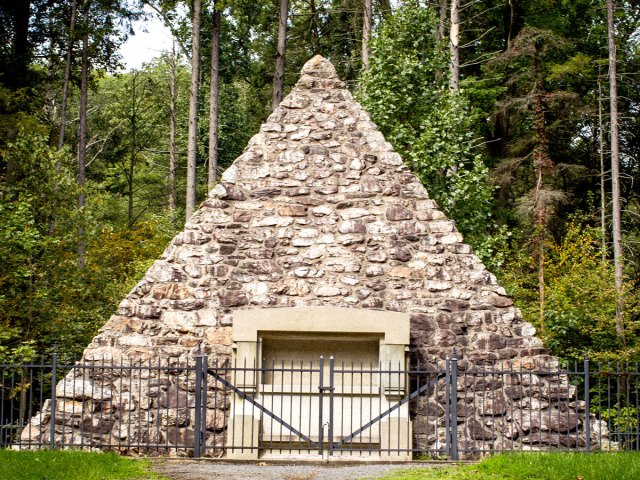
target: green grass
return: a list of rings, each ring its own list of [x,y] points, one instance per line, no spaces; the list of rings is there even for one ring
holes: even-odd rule
[[[134,479],[156,479],[163,478],[150,471],[150,463],[144,460],[125,458],[113,453],[95,453],[76,451],[18,451],[0,450],[0,480],[99,480]]]
[[[471,465],[447,467],[421,468],[394,471],[382,478],[388,480],[552,480],[640,480],[640,452],[626,452],[624,453],[594,453],[589,455],[577,453],[519,453],[499,455],[488,458],[477,464]]]

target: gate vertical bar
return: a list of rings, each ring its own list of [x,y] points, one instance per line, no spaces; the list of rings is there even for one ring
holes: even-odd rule
[[[450,359],[446,357],[445,364],[445,448],[447,457],[450,461],[451,457],[451,427],[450,423],[451,417],[450,394],[450,386],[451,382],[450,375]]]
[[[201,428],[201,437],[202,439],[200,449],[200,453],[202,457],[206,456],[206,448],[207,426],[208,391],[208,356],[204,355],[202,359],[202,399]]]
[[[458,359],[456,356],[456,350],[454,347],[451,357],[451,433],[451,460],[458,460]]]
[[[318,434],[318,450],[320,455],[323,456],[323,393],[324,387],[323,383],[324,369],[324,357],[325,356],[321,355],[319,361],[319,384],[318,388],[319,392],[318,399],[319,433]]]
[[[328,455],[332,455],[333,451],[333,429],[334,389],[334,358],[331,354],[329,362],[329,409],[328,416],[329,414],[328,425]]]
[[[456,350],[454,349],[452,353],[450,370],[451,378],[451,395],[450,393],[451,409],[452,414],[450,422],[451,442],[451,460],[458,460],[458,447],[457,416],[457,361]]]
[[[585,377],[584,388],[585,414],[585,426],[586,440],[586,452],[590,453],[591,448],[590,429],[590,390],[589,359],[588,352],[585,352],[584,359],[584,373]]]
[[[55,432],[56,408],[56,400],[57,402],[56,394],[57,374],[58,354],[57,349],[57,345],[54,345],[54,349],[52,357],[52,383],[51,406],[50,429],[50,440],[49,445],[50,449],[54,449]]]
[[[195,414],[194,437],[194,459],[200,459],[201,430],[202,397],[201,386],[202,388],[202,357],[199,353],[195,358]]]

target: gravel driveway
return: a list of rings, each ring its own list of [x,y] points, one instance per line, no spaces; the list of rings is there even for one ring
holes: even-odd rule
[[[353,480],[365,478],[377,478],[392,470],[419,466],[424,468],[428,465],[404,464],[363,464],[359,465],[321,464],[264,464],[176,461],[164,461],[155,463],[154,469],[174,480],[311,480]]]

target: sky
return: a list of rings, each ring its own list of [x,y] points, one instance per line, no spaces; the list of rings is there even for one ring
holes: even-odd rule
[[[159,55],[163,51],[170,51],[172,47],[172,37],[170,32],[155,15],[148,20],[136,22],[134,26],[135,35],[130,36],[126,43],[121,47],[120,52],[122,56],[126,71],[133,69],[139,69],[143,63],[148,62]]]

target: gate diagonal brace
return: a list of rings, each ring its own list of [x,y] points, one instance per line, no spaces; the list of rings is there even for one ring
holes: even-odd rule
[[[219,375],[212,369],[208,369],[207,373],[215,377],[217,381],[218,381],[235,392],[242,400],[246,400],[262,412],[276,421],[306,442],[311,446],[316,447],[317,443],[312,441],[311,439],[277,416],[272,412],[260,404],[254,399],[225,379]]]
[[[340,448],[344,443],[349,442],[357,436],[402,406],[412,400],[416,398],[446,375],[442,374],[430,381],[427,381],[427,383],[385,411],[380,414],[369,422],[350,434],[340,439],[340,441],[334,444],[334,448]]]

